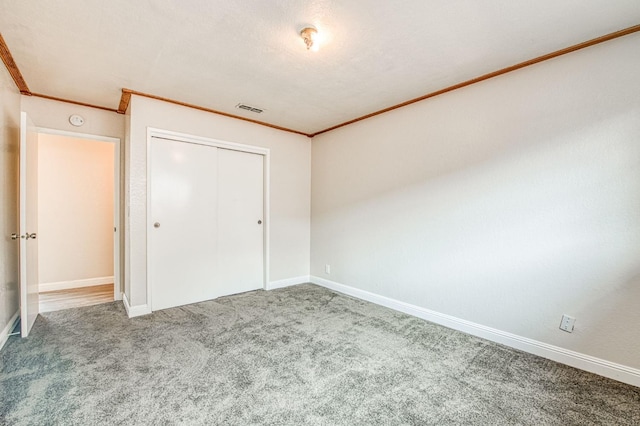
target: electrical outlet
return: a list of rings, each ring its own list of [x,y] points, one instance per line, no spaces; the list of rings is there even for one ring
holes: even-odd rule
[[[326,264],[325,267],[325,272],[326,274],[330,274],[331,272],[331,268],[329,264]]]
[[[567,332],[572,333],[574,329],[574,326],[576,319],[566,314],[565,313],[562,317],[560,325],[560,329]]]

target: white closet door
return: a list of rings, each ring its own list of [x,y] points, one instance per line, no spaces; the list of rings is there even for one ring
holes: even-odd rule
[[[150,270],[152,311],[215,298],[222,295],[216,285],[217,277],[217,219],[217,158],[218,150],[208,146],[153,138],[151,143],[150,198],[149,242]]]
[[[153,311],[262,288],[264,280],[263,156],[197,144],[153,138],[150,149],[150,214],[148,232],[149,279],[151,283],[151,299]]]
[[[264,248],[263,165],[263,155],[254,154],[224,149],[218,149],[218,284],[223,294],[233,294],[263,288],[264,276]]]

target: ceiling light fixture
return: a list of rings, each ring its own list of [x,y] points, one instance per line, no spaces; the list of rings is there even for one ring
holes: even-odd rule
[[[315,27],[307,27],[301,30],[300,35],[304,41],[305,44],[308,50],[317,51],[319,46],[318,45],[318,36],[317,38],[318,33]]]

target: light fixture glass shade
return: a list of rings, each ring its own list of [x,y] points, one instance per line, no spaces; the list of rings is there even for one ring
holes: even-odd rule
[[[301,30],[300,34],[308,50],[317,51],[319,46],[317,42],[317,30],[312,27],[307,27]]]

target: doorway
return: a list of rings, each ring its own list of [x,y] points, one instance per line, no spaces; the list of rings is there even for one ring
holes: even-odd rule
[[[42,313],[121,300],[119,246],[119,176],[120,170],[119,139],[72,133],[46,129],[38,129],[38,271],[39,309]]]

